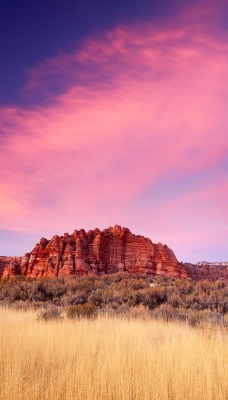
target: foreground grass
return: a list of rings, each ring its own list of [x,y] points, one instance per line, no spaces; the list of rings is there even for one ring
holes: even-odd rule
[[[82,319],[44,322],[36,320],[36,313],[29,311],[23,312],[10,309],[0,309],[0,399],[9,400],[42,400],[74,400],[167,400],[226,400],[228,395],[226,389],[228,372],[227,368],[228,350],[226,333],[220,329],[203,328],[197,329],[175,323],[149,320],[100,317],[94,320]]]

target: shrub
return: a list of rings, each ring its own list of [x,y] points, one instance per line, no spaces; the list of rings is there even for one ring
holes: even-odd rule
[[[90,318],[95,316],[97,309],[95,305],[89,302],[88,302],[84,304],[73,305],[66,308],[66,314],[69,319],[73,319],[77,318],[82,317]]]
[[[159,286],[152,287],[144,290],[145,295],[144,298],[144,305],[149,307],[149,309],[153,309],[161,304],[166,302],[167,298],[167,296],[166,289],[159,285]]]
[[[40,311],[39,315],[38,313],[37,315],[37,319],[40,320],[48,321],[49,320],[59,320],[63,319],[62,314],[61,316],[61,311],[56,307],[51,306],[51,307],[48,308],[44,310]]]
[[[121,314],[129,311],[140,314],[140,310],[145,309],[156,317],[168,319],[188,319],[192,325],[197,324],[202,320],[213,320],[213,323],[227,321],[228,305],[227,301],[228,293],[228,286],[226,281],[211,282],[206,280],[197,282],[166,277],[139,275],[134,275],[125,272],[100,276],[84,276],[56,277],[52,279],[42,278],[13,277],[6,281],[0,281],[0,305],[25,309],[30,308],[43,309],[47,305],[40,315],[41,319],[55,319],[59,317],[61,307],[68,312],[70,318],[95,315],[97,310],[114,314]],[[139,306],[141,307],[136,311],[132,309]],[[50,308],[51,304],[53,308],[51,312]]]

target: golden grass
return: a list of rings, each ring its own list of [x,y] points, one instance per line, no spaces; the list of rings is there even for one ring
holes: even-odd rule
[[[29,311],[25,312],[4,309],[0,309],[0,399],[9,400],[45,400],[49,399],[56,400],[152,400],[222,400],[228,399],[227,386],[227,372],[228,351],[226,333],[220,329],[193,329],[185,325],[148,320],[100,317],[95,320],[86,320],[72,321],[65,319],[59,322],[44,322],[36,320],[36,313]]]

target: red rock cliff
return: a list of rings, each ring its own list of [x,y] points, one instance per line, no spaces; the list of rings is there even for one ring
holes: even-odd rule
[[[0,266],[2,263],[3,279],[16,274],[26,275],[28,277],[51,277],[64,275],[105,274],[125,271],[131,273],[165,275],[182,278],[188,278],[187,273],[177,260],[172,250],[167,246],[160,243],[154,245],[150,239],[137,235],[132,234],[129,229],[116,226],[101,231],[97,229],[86,232],[82,229],[78,231],[76,229],[70,236],[67,232],[62,236],[55,236],[49,241],[43,237],[40,241],[30,253],[26,253],[24,257],[19,258],[13,257],[12,258],[6,257],[3,265],[0,258]]]

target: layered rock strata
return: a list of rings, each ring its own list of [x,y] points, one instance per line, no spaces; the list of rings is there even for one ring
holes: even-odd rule
[[[64,275],[94,275],[107,274],[125,271],[129,273],[160,275],[167,275],[180,278],[187,278],[188,274],[177,260],[173,252],[167,245],[157,244],[153,244],[151,240],[142,236],[132,234],[128,228],[123,228],[117,225],[101,231],[97,229],[86,232],[82,229],[76,230],[70,236],[67,232],[62,236],[55,236],[50,240],[42,238],[32,251],[31,253],[26,253],[23,257],[15,258],[4,257],[4,262],[0,260],[0,271],[2,268],[2,277],[7,278],[13,275],[17,274],[35,278],[42,277],[52,277]]]

